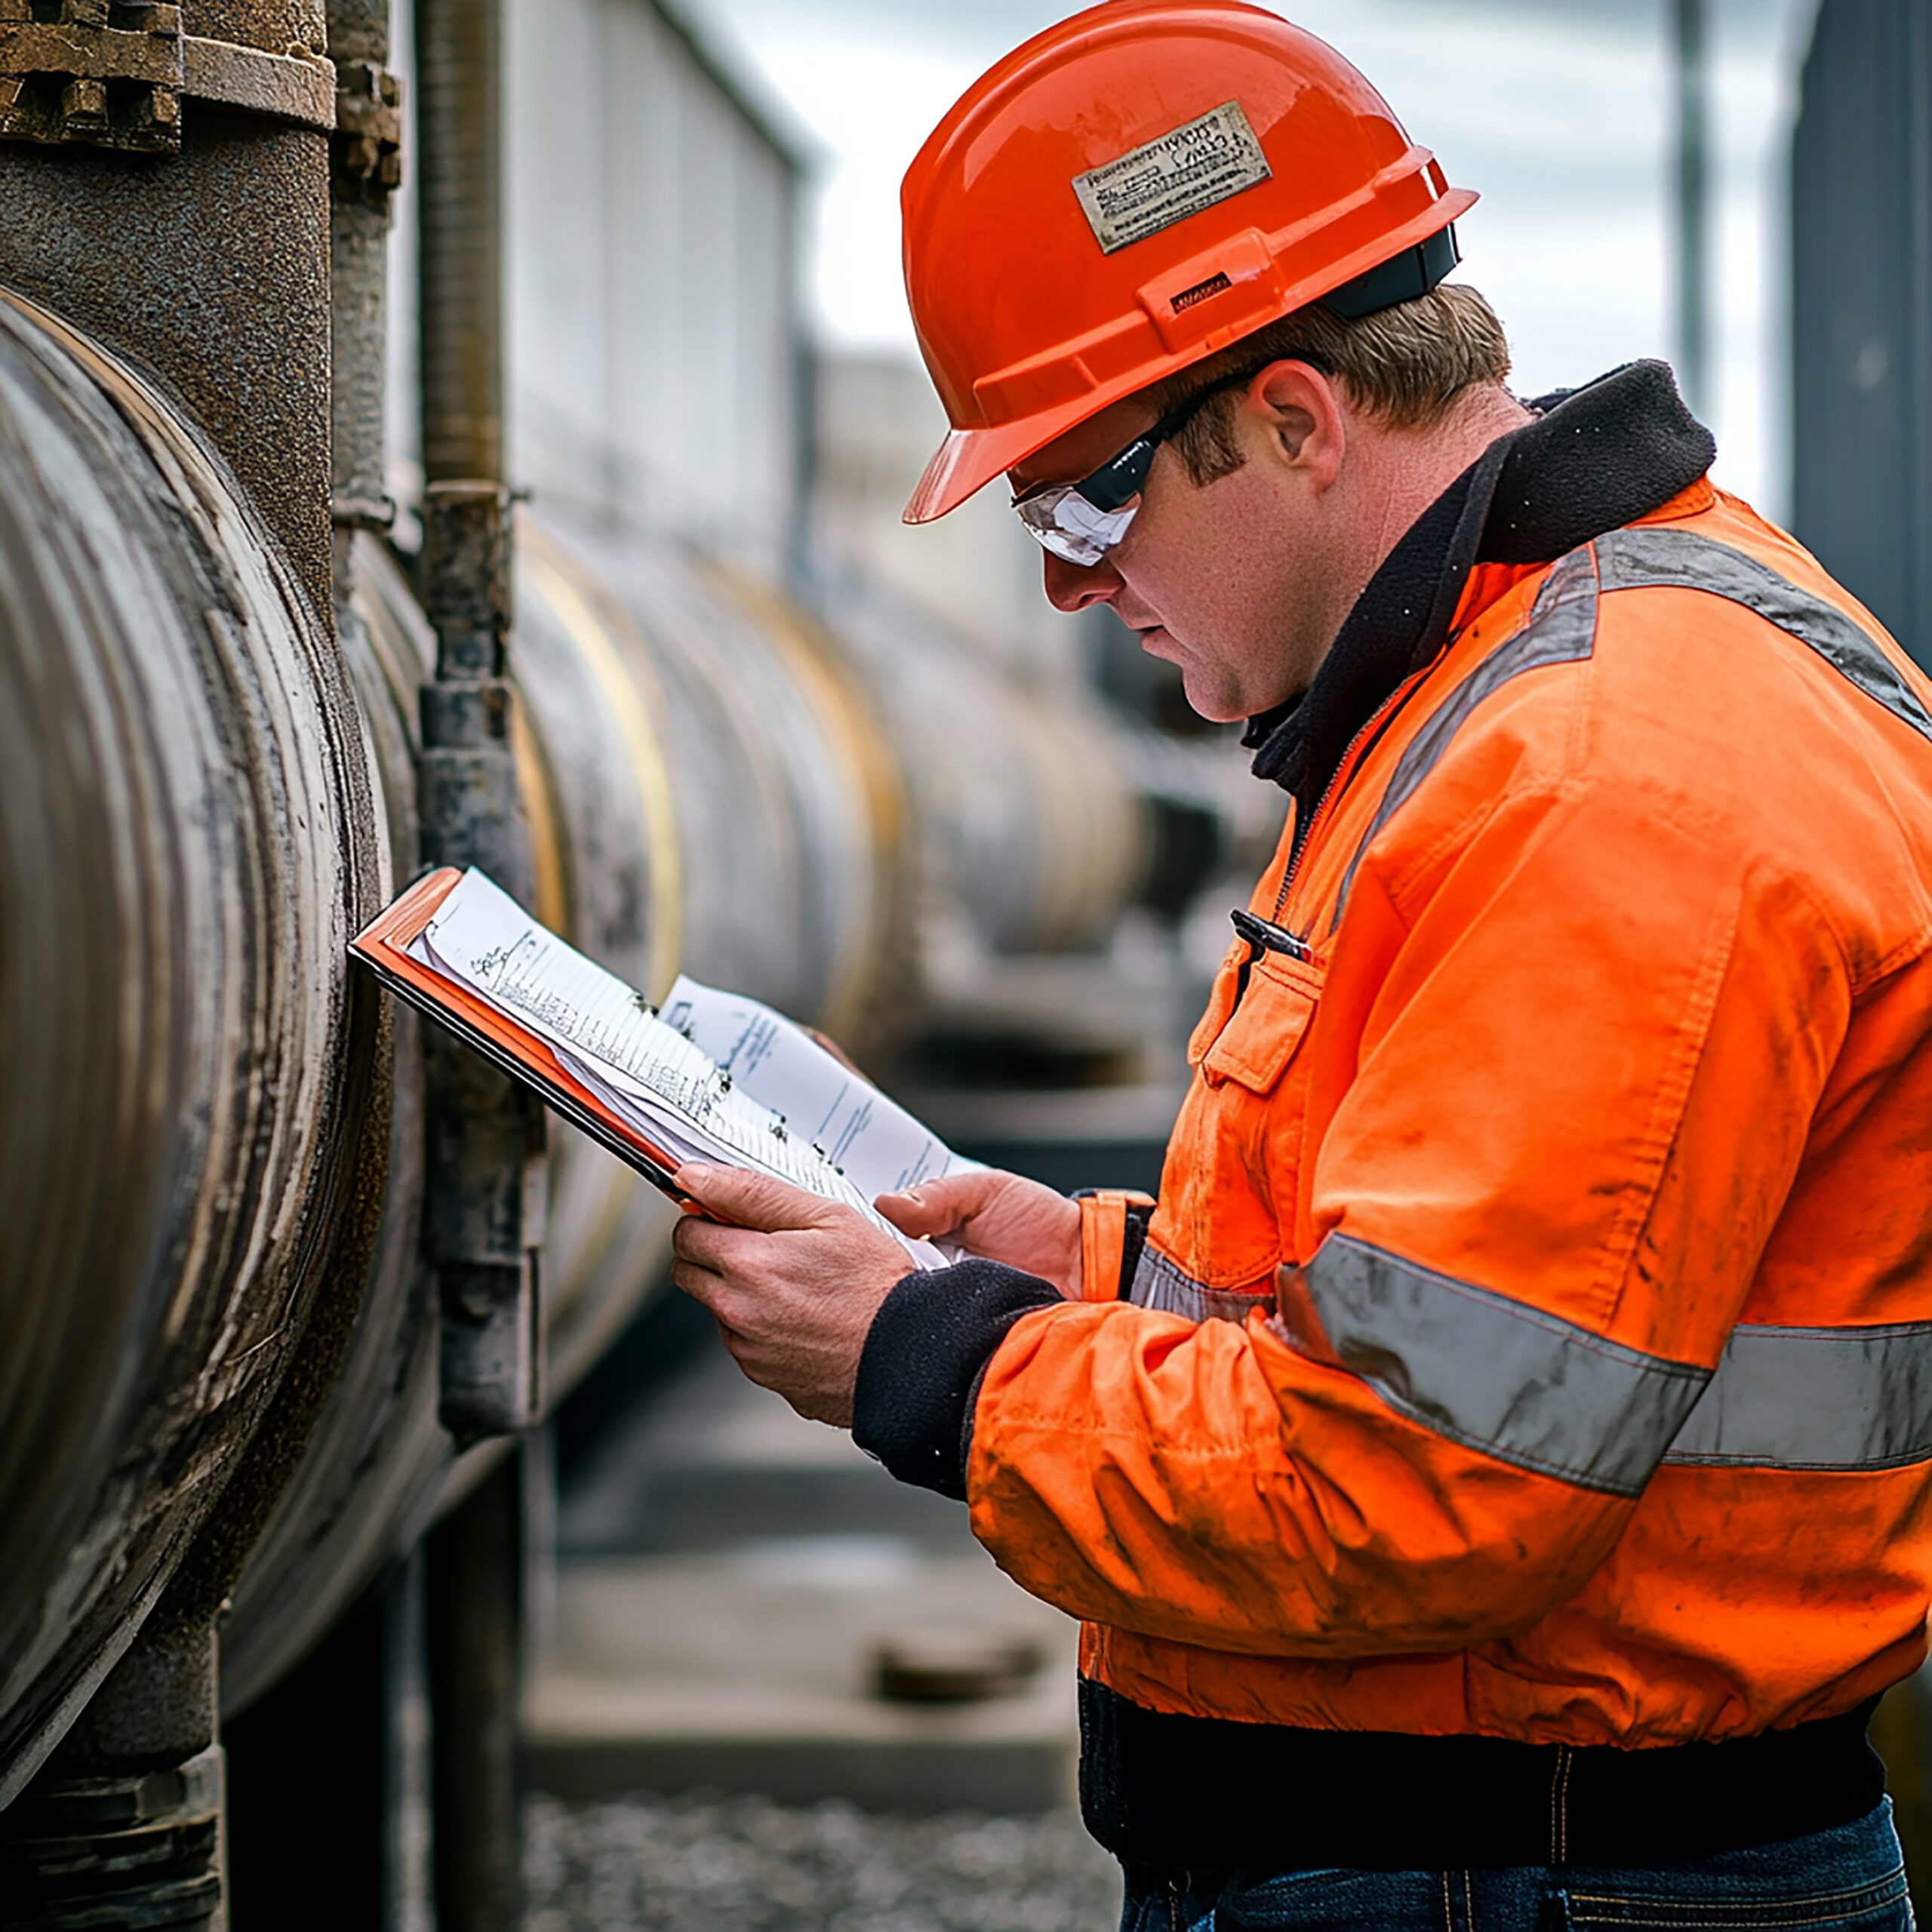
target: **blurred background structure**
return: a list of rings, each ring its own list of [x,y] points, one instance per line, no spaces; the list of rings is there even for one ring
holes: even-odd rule
[[[897,277],[897,185],[918,142],[974,74],[1072,5],[983,0],[189,0],[176,28],[207,52],[182,100],[122,75],[97,105],[29,30],[138,65],[140,10],[35,0],[0,15],[0,880],[11,966],[0,979],[0,1925],[362,1925],[511,1932],[526,1801],[534,1925],[1057,1926],[1105,1923],[1106,1871],[1071,1836],[1071,1626],[1006,1584],[946,1502],[895,1486],[849,1444],[740,1382],[700,1313],[666,1291],[666,1204],[343,977],[341,938],[428,862],[486,862],[577,944],[652,992],[681,967],[826,1025],[955,1146],[1053,1183],[1152,1185],[1184,1073],[1179,1044],[1283,807],[1109,615],[1048,608],[1035,549],[992,489],[936,528],[908,531],[898,511],[944,426],[918,361]],[[1918,0],[1309,0],[1291,13],[1355,60],[1481,203],[1461,226],[1465,268],[1509,325],[1524,394],[1574,385],[1640,355],[1669,357],[1719,440],[1718,479],[1795,529],[1924,662],[1932,663],[1932,28]],[[1920,1686],[1881,1712],[1914,1868],[1932,1872]]]

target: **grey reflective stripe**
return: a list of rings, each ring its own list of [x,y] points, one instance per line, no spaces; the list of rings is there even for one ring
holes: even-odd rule
[[[1633,1350],[1495,1293],[1434,1272],[1348,1236],[1331,1235],[1303,1271],[1309,1292],[1335,1358],[1367,1383],[1391,1407],[1429,1429],[1504,1461],[1590,1488],[1630,1497],[1639,1494],[1710,1379],[1710,1371]]]
[[[1272,1288],[1254,1294],[1216,1290],[1192,1279],[1166,1257],[1149,1247],[1143,1249],[1130,1289],[1129,1299],[1140,1306],[1180,1314],[1197,1321],[1218,1318],[1244,1323],[1251,1310],[1272,1306],[1275,1298]]]
[[[1932,715],[1873,638],[1857,623],[1827,601],[1792,584],[1764,565],[1730,546],[1693,533],[1659,528],[1620,529],[1596,542],[1603,589],[1678,587],[1702,591],[1743,605],[1811,649],[1855,687],[1928,740],[1932,740]]]
[[[1817,1328],[1741,1325],[1733,1331],[1719,1368],[1664,1459],[1672,1464],[1740,1465],[1798,1470],[1881,1469],[1932,1460],[1932,1324],[1854,1328]]]
[[[1400,1414],[1500,1460],[1620,1497],[1639,1495],[1658,1464],[1821,1471],[1877,1470],[1932,1462],[1932,1324],[1832,1328],[1739,1325],[1716,1372],[1635,1350],[1487,1290],[1440,1274],[1349,1236],[1327,1239],[1303,1275],[1332,1354]],[[1202,1319],[1241,1320],[1274,1297],[1209,1289],[1152,1249],[1143,1250],[1130,1294],[1136,1303]]]
[[[1352,857],[1339,891],[1329,929],[1338,924],[1358,869],[1371,841],[1428,776],[1466,720],[1483,701],[1516,676],[1543,666],[1587,659],[1593,651],[1598,615],[1598,575],[1591,548],[1586,546],[1558,559],[1540,589],[1527,620],[1470,672],[1422,726],[1402,754],[1376,813]]]

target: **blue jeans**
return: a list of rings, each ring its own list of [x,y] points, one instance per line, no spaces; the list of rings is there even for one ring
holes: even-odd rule
[[[1445,1872],[1317,1869],[1285,1873],[1242,1870],[1210,1883],[1142,1884],[1130,1875],[1121,1932],[1238,1932],[1244,1928],[1323,1928],[1324,1932],[1592,1932],[1598,1927],[1703,1928],[1703,1932],[1910,1932],[1914,1924],[1889,1799],[1863,1820],[1826,1831],[1751,1849],[1643,1868],[1524,1867]]]

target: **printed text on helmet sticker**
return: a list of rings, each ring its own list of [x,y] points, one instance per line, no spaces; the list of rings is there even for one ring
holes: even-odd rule
[[[1271,171],[1241,106],[1232,100],[1072,180],[1072,187],[1103,253],[1109,254],[1270,177]]]

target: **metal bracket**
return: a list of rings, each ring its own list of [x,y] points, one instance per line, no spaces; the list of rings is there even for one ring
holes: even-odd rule
[[[374,62],[344,62],[336,65],[336,137],[332,144],[332,159],[338,186],[377,207],[383,206],[401,179],[401,87],[398,76]]]
[[[331,523],[334,530],[362,531],[381,533],[391,530],[395,525],[399,506],[387,494],[361,496],[338,491],[331,497]]]
[[[322,132],[334,132],[337,122],[333,63],[300,48],[279,54],[183,32],[180,6],[152,0],[0,0],[0,138],[55,144],[84,144],[140,152],[176,153],[180,145],[180,100],[185,97],[217,103]]]
[[[547,1117],[529,1094],[453,1041],[428,1043],[428,1161],[424,1213],[425,1247],[437,1272],[442,1306],[440,1418],[460,1444],[534,1427],[543,1415],[544,1334],[540,1260],[547,1198]],[[437,678],[421,688],[418,801],[423,857],[433,863],[478,866],[525,903],[530,897],[530,848],[510,736],[514,694],[506,679],[513,530],[508,490],[494,480],[433,481],[424,491],[422,604],[438,635]]]

